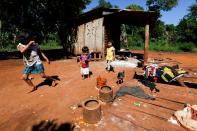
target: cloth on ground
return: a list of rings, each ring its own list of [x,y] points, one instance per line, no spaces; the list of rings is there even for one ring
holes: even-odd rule
[[[188,73],[182,69],[178,69],[174,67],[166,66],[159,67],[156,65],[153,64],[149,66],[145,66],[144,69],[144,77],[148,79],[150,77],[160,77],[166,82],[170,82],[174,81],[178,78],[183,76]]]
[[[144,76],[145,78],[157,76],[156,73],[157,68],[158,68],[156,64],[152,64],[149,66],[145,66],[144,69]]]
[[[121,60],[116,60],[111,62],[111,65],[114,67],[120,67],[133,68],[137,67],[138,64],[136,64],[140,61],[139,60],[132,58],[128,58],[128,60],[127,61]]]
[[[197,105],[194,105],[190,106],[190,105],[186,107],[182,110],[178,111],[177,110],[174,114],[174,115],[182,126],[193,131],[193,130],[196,131],[197,131],[197,120],[192,119],[192,108],[195,110],[197,110]]]
[[[182,77],[186,74],[188,73],[182,69],[177,69],[177,70],[172,67],[167,66],[163,66],[162,68],[161,66],[161,70],[163,70],[163,75],[162,73],[161,77],[165,82],[169,82],[176,81],[176,79]]]
[[[127,95],[131,95],[136,97],[144,99],[148,99],[155,100],[155,98],[154,97],[149,95],[145,93],[143,89],[138,86],[134,87],[121,86],[120,89],[116,92],[116,96],[115,94],[114,100],[118,97],[123,96],[127,94]]]

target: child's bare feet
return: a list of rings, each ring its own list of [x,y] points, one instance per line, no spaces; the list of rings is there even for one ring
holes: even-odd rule
[[[53,80],[52,83],[52,87],[55,87],[58,83],[57,84],[56,80]]]
[[[28,78],[29,80],[33,80],[34,78],[30,76]]]
[[[29,93],[33,92],[37,90],[37,87],[33,87],[33,88]]]
[[[81,75],[83,81],[85,78],[85,76],[83,75]]]

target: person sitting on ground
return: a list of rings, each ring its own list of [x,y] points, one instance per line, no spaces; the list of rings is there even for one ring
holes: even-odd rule
[[[17,45],[17,49],[23,54],[23,60],[25,67],[23,73],[22,78],[27,84],[33,88],[31,92],[37,90],[37,88],[32,82],[29,76],[32,74],[40,74],[41,77],[44,78],[48,79],[52,81],[52,86],[55,86],[57,84],[55,80],[51,77],[46,75],[44,71],[44,67],[41,60],[39,56],[39,53],[45,59],[48,64],[50,64],[50,62],[48,58],[47,58],[43,52],[41,52],[40,48],[38,43],[36,43],[35,38],[32,37],[24,41],[22,42],[24,43],[20,43]]]

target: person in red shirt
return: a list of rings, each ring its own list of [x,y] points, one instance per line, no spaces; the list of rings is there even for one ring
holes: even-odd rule
[[[91,53],[93,52],[89,52],[89,48],[86,46],[85,45],[82,49],[82,53],[80,57],[81,67],[81,73],[82,79],[85,79],[87,75],[88,79],[90,76],[89,62],[91,59]]]

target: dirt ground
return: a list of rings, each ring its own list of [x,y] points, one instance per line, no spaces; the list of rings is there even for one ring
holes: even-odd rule
[[[133,130],[137,131],[144,130],[159,130],[180,131],[185,129],[180,126],[168,122],[168,121],[176,110],[183,109],[184,103],[197,104],[197,85],[197,81],[194,81],[193,88],[189,88],[189,94],[186,93],[186,88],[178,85],[159,83],[156,84],[160,91],[160,92],[156,94],[156,100],[147,100],[141,99],[128,95],[120,97],[113,102],[106,104],[102,103],[102,119],[96,124],[88,124],[83,122],[82,113],[82,108],[75,108],[77,105],[87,98],[94,97],[98,97],[98,90],[96,87],[96,78],[100,75],[107,78],[107,84],[112,87],[115,93],[120,87],[115,83],[116,81],[117,72],[123,70],[123,68],[116,68],[115,73],[111,72],[109,73],[105,71],[105,61],[96,61],[90,63],[90,67],[93,73],[92,77],[89,79],[82,80],[80,74],[80,70],[75,58],[71,59],[53,61],[50,65],[44,63],[46,74],[57,76],[60,80],[55,88],[42,81],[44,80],[35,74],[33,81],[36,85],[40,83],[41,86],[36,91],[29,93],[31,89],[24,81],[20,80],[21,74],[22,76],[23,64],[22,59],[4,60],[0,61],[0,84],[1,82],[0,91],[0,131],[32,131],[40,129],[46,129],[65,130],[70,128],[70,124],[75,124],[75,130],[92,131],[129,131]],[[149,55],[150,58],[170,58],[179,62],[181,67],[193,73],[197,73],[197,53],[173,53],[151,52]],[[134,86],[140,86],[146,93],[150,93],[149,89],[141,84],[135,79],[133,79],[134,72],[142,69],[136,68],[125,68],[126,77],[125,78],[125,82],[121,85]],[[140,106],[135,106],[134,102],[140,103]]]

